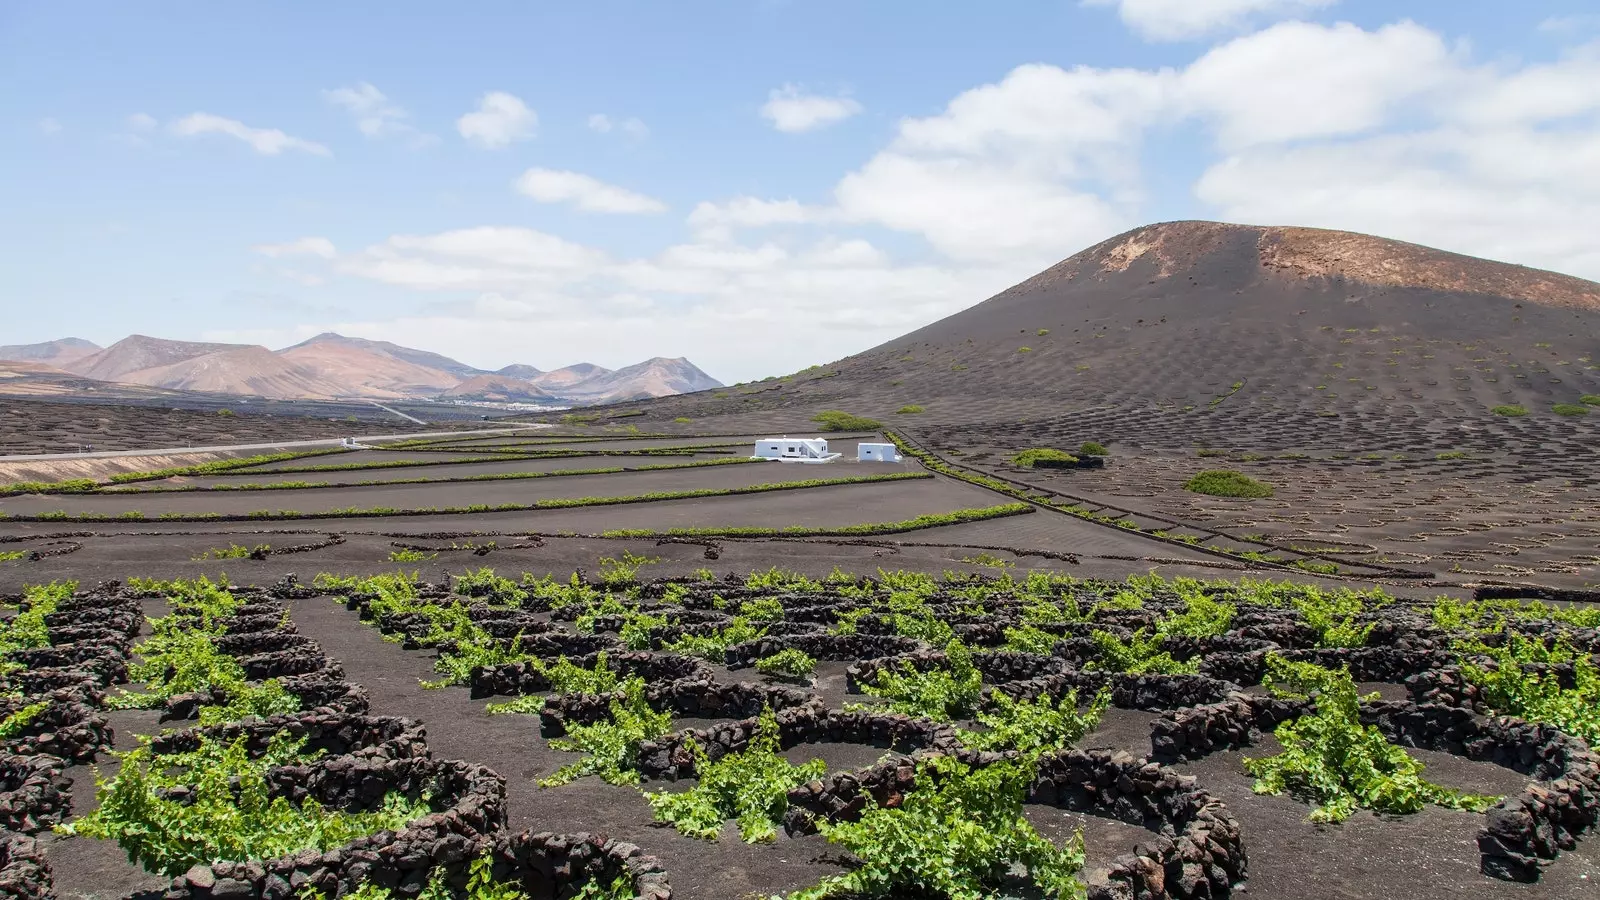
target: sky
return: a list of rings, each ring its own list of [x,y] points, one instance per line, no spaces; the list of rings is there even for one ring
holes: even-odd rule
[[[675,2],[137,3],[11,0],[0,10],[0,345],[75,336],[107,344],[128,334],[286,346],[327,330],[439,351],[476,366],[626,365],[652,356],[685,357],[730,384],[843,358],[969,306],[1084,248],[1143,223],[1190,218],[1361,231],[1600,280],[1600,18],[1587,0],[1019,0],[998,4],[825,0],[682,0]]]

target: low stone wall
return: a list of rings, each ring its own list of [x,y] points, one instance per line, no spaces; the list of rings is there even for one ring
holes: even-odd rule
[[[1490,810],[1478,840],[1483,873],[1508,880],[1536,881],[1542,865],[1575,845],[1576,838],[1600,825],[1600,757],[1583,742],[1552,727],[1504,717],[1482,718],[1466,707],[1381,701],[1360,706],[1361,723],[1377,728],[1388,740],[1402,746],[1433,750],[1500,765],[1530,776],[1536,781]],[[1152,748],[1157,759],[1196,759],[1211,753],[1251,745],[1267,729],[1312,711],[1312,703],[1236,693],[1221,703],[1179,710],[1152,724]]]
[[[20,755],[49,754],[76,763],[92,763],[97,753],[111,750],[114,742],[113,730],[105,717],[91,705],[76,699],[67,700],[55,699],[54,696],[75,696],[72,688],[66,688],[44,701],[49,703],[48,707],[26,727],[0,745],[2,752]]]
[[[1235,691],[1221,701],[1174,710],[1153,722],[1151,736],[1152,758],[1159,760],[1194,760],[1213,753],[1249,746],[1259,739],[1261,732],[1274,728],[1283,721],[1303,715],[1310,711],[1310,704]]]
[[[65,762],[58,757],[41,755],[27,756],[4,754],[0,756],[0,830],[25,834],[35,834],[61,822],[70,813],[72,780],[64,775]]]
[[[1075,689],[1081,702],[1088,702],[1103,688],[1109,689],[1112,705],[1118,708],[1151,711],[1163,711],[1217,702],[1239,689],[1232,683],[1199,675],[1172,675],[1111,673],[1078,671],[997,685],[995,689],[1016,699],[1031,700],[1042,696],[1057,699]]]
[[[304,738],[306,752],[321,752],[331,756],[353,755],[381,759],[416,758],[430,755],[425,739],[425,730],[420,722],[409,718],[303,712],[273,716],[265,719],[172,731],[154,738],[150,744],[156,754],[174,754],[197,749],[203,737],[231,743],[242,738],[247,751],[254,755],[264,752],[273,738],[283,732],[295,739]]]
[[[669,681],[681,678],[710,677],[710,670],[703,662],[693,657],[647,651],[628,651],[607,654],[608,668],[620,674],[641,676],[649,682]],[[470,683],[471,696],[475,699],[502,695],[517,696],[543,692],[551,689],[549,682],[536,666],[522,661],[489,667],[477,667],[471,672]],[[575,664],[587,668],[594,665],[598,656],[586,656],[570,660]]]
[[[1196,785],[1194,779],[1125,752],[1067,750],[1042,758],[1028,802],[1110,817],[1154,832],[1132,852],[1115,858],[1107,868],[1088,873],[1088,900],[1122,900],[1127,897],[1155,900],[1217,900],[1231,896],[1234,887],[1246,879],[1248,863],[1239,823],[1224,804]]]
[[[1287,660],[1311,663],[1334,670],[1347,665],[1354,681],[1400,683],[1411,677],[1451,664],[1456,656],[1448,651],[1386,647],[1361,647],[1357,648],[1324,648],[1217,653],[1204,657],[1200,667],[1202,674],[1244,685],[1260,684],[1266,672],[1266,660],[1269,653],[1276,652]]]
[[[319,646],[310,638],[297,633],[275,630],[251,632],[239,634],[226,634],[212,639],[212,643],[220,652],[240,657],[293,650],[305,650],[320,651]]]
[[[1390,740],[1401,745],[1445,752],[1510,768],[1536,779],[1518,794],[1507,797],[1490,810],[1477,840],[1482,871],[1494,877],[1525,882],[1537,881],[1542,867],[1564,850],[1574,849],[1578,837],[1600,825],[1600,757],[1583,742],[1551,726],[1505,717],[1482,718],[1463,708],[1402,702],[1379,702],[1362,706],[1362,723],[1377,727]]]
[[[321,672],[314,672],[307,675],[281,677],[277,680],[284,690],[299,697],[301,714],[317,711],[355,715],[365,714],[369,708],[369,698],[364,688],[356,683],[331,679]],[[173,695],[163,703],[161,722],[188,720],[198,718],[201,707],[227,705],[229,697],[216,689]]]
[[[803,743],[856,743],[908,753],[932,749],[952,753],[960,749],[954,728],[923,719],[897,714],[831,711],[823,708],[818,698],[804,705],[776,712],[780,748],[787,749]],[[712,760],[747,749],[758,730],[759,720],[753,717],[700,729],[687,729],[641,744],[636,760],[638,770],[648,779],[674,780],[695,777],[695,759],[686,749],[691,738]]]
[[[238,658],[240,664],[249,680],[257,681],[282,677],[317,673],[326,679],[335,680],[345,677],[342,665],[326,656],[319,647],[309,647],[260,654]]]
[[[974,665],[981,671],[985,680],[995,683],[1025,680],[1048,675],[1061,674],[1067,672],[1067,663],[1059,657],[1028,653],[1003,651],[999,652],[978,652],[973,654]]]
[[[782,638],[764,638],[727,648],[726,663],[729,669],[752,667],[758,660],[790,648],[798,649],[818,660],[837,661],[858,661],[910,653],[924,648],[922,644],[914,639],[893,635],[872,635],[868,634],[836,635],[818,633]]]
[[[54,896],[52,884],[52,871],[39,845],[33,838],[20,834],[0,832],[0,897],[4,900],[51,900]]]
[[[406,896],[415,896],[425,886],[429,871],[441,863],[459,864],[471,858],[482,840],[505,826],[505,781],[500,775],[475,764],[426,758],[370,760],[346,756],[272,770],[267,776],[272,792],[297,803],[308,798],[332,807],[353,810],[375,810],[389,791],[400,791],[411,797],[430,796],[436,811],[417,820],[398,832],[381,831],[326,853],[309,850],[272,860],[199,864],[173,879],[165,895],[166,900],[288,900],[306,884],[328,896],[344,896],[365,880],[396,887]]]
[[[15,651],[8,658],[28,669],[57,668],[76,668],[85,669],[93,673],[96,680],[102,684],[122,683],[127,680],[127,655],[116,646],[107,646],[94,643],[79,643],[53,647],[37,648]]]
[[[1152,831],[1151,837],[1104,868],[1087,872],[1089,900],[1220,900],[1246,879],[1248,863],[1239,824],[1226,806],[1195,785],[1194,779],[1125,752],[1066,750],[1041,758],[1026,802],[1110,817]],[[783,826],[790,835],[815,833],[819,820],[836,822],[857,820],[870,802],[890,806],[915,786],[918,756],[881,763],[855,772],[841,772],[790,790]],[[951,754],[966,764],[978,767],[1013,758],[1015,754],[960,752]]]
[[[645,690],[645,700],[653,709],[688,718],[743,718],[755,716],[767,705],[780,712],[817,701],[814,695],[802,689],[740,682],[722,683],[706,677],[649,685]],[[540,711],[541,733],[547,737],[560,737],[573,725],[593,724],[610,718],[610,702],[623,698],[620,691],[606,694],[566,694],[549,697]]]

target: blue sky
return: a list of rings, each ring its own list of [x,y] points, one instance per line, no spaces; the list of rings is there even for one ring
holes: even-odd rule
[[[676,3],[10,3],[0,6],[0,126],[7,160],[0,177],[0,279],[8,344],[75,335],[106,343],[130,333],[285,345],[329,329],[434,349],[484,367],[524,361],[547,369],[585,359],[613,367],[654,355],[687,356],[724,381],[760,377],[847,355],[966,306],[1096,241],[1145,222],[1188,217],[1351,228],[1600,279],[1600,252],[1589,238],[1600,211],[1600,24],[1581,2],[1379,2],[1355,0],[1057,0],[1003,5],[730,0]]]

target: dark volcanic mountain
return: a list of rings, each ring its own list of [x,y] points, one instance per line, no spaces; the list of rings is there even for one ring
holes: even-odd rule
[[[806,411],[828,406],[891,419],[902,404],[921,404],[927,412],[903,423],[1017,423],[1090,410],[1122,409],[1132,427],[1153,417],[1213,413],[1212,422],[1236,416],[1316,422],[1336,417],[1495,420],[1491,407],[1518,404],[1545,421],[1571,422],[1550,415],[1550,407],[1600,393],[1600,283],[1364,235],[1315,229],[1241,226],[1206,222],[1173,222],[1140,228],[1100,243],[974,307],[862,353],[789,379],[745,388],[746,397],[696,395],[651,403],[651,415],[705,417],[767,409],[804,421]]]

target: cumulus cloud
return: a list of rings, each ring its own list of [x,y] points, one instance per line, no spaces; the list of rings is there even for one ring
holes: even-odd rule
[[[127,117],[126,122],[128,128],[134,132],[146,132],[154,130],[158,124],[157,120],[153,117],[144,113],[136,113]]]
[[[594,113],[587,118],[587,126],[592,130],[598,133],[605,134],[617,133],[632,139],[639,140],[649,136],[649,128],[644,122],[635,117],[617,118],[601,113]]]
[[[665,204],[651,197],[607,183],[578,172],[538,168],[532,168],[523,173],[515,182],[515,189],[522,194],[543,203],[566,203],[581,211],[607,213],[636,214],[665,212]]]
[[[457,130],[463,138],[484,148],[495,149],[506,147],[515,142],[528,140],[534,138],[538,121],[537,114],[516,96],[506,92],[494,91],[485,94],[480,98],[477,109],[462,116],[457,121]]]
[[[324,145],[291,136],[278,129],[254,128],[246,125],[240,121],[202,112],[197,112],[177,120],[171,124],[170,129],[174,135],[189,137],[208,134],[222,134],[244,142],[259,154],[277,156],[288,149],[323,156],[332,156],[331,152]]]
[[[1182,41],[1236,28],[1261,19],[1293,17],[1333,6],[1339,0],[1082,0],[1082,5],[1093,7],[1115,6],[1123,22],[1144,38],[1154,41]]]
[[[861,113],[863,106],[848,96],[825,96],[805,93],[798,85],[788,84],[770,92],[768,101],[760,108],[761,115],[770,121],[777,130],[789,133],[803,132],[825,127]]]

